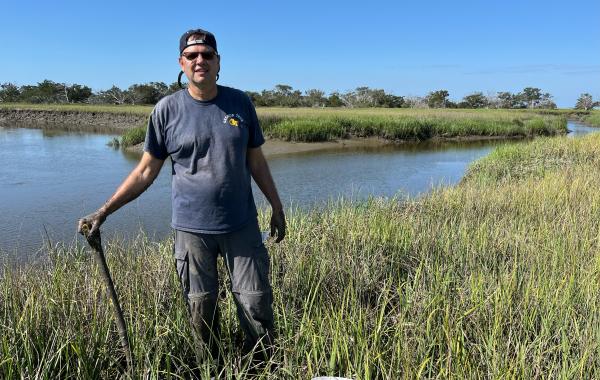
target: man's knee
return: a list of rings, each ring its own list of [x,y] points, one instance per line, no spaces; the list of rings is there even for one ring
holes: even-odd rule
[[[233,292],[237,300],[242,313],[241,317],[248,320],[253,327],[257,330],[256,335],[260,336],[265,334],[267,330],[272,329],[273,325],[272,292],[268,289],[264,291],[233,290]]]
[[[212,325],[217,317],[217,305],[218,299],[216,290],[212,292],[205,292],[189,293],[187,296],[187,300],[189,307],[191,320],[194,325],[205,324]]]

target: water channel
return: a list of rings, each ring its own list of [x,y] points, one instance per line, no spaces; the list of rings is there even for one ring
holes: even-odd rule
[[[71,244],[78,238],[75,229],[77,219],[99,207],[113,192],[138,161],[139,155],[110,148],[107,143],[114,135],[65,132],[52,130],[0,127],[0,252],[20,256],[28,256],[41,250],[44,244],[59,242]],[[363,199],[370,196],[417,196],[428,191],[434,186],[455,184],[460,180],[471,162],[485,155],[498,145],[520,143],[516,141],[488,141],[465,143],[422,143],[374,148],[338,149],[273,156],[269,158],[269,163],[283,201],[288,206],[307,208],[316,207],[340,198]],[[151,238],[160,239],[170,234],[170,163],[167,162],[154,184],[140,197],[109,217],[103,228],[105,238],[132,238],[143,229]],[[570,137],[594,132],[596,129],[569,122]],[[255,187],[254,191],[259,207],[266,206],[260,192]]]

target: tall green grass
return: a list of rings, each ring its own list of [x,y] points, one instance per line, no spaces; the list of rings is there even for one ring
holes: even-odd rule
[[[600,136],[592,135],[578,139],[541,139],[531,143],[501,148],[472,167],[466,179],[456,188],[439,188],[419,199],[373,199],[363,202],[338,201],[316,211],[289,210],[289,234],[281,244],[269,244],[278,340],[273,362],[279,364],[272,374],[262,373],[259,378],[305,379],[318,375],[343,376],[357,379],[442,378],[600,378],[600,191],[599,159],[592,153],[600,151]],[[5,265],[0,273],[0,378],[117,378],[123,358],[109,307],[96,266],[82,247],[49,247],[46,261],[18,267]],[[108,242],[107,255],[123,305],[137,362],[136,378],[188,378],[195,364],[189,330],[171,255],[171,241],[152,243],[142,236],[132,243]],[[226,369],[221,378],[250,378],[240,355],[240,334],[231,297],[222,292],[222,324]],[[268,214],[260,213],[261,224],[266,226]],[[209,365],[201,364],[200,372],[208,375]]]
[[[346,113],[325,113],[319,116],[314,113],[284,115],[260,113],[259,120],[265,135],[270,138],[275,138],[287,141],[318,142],[352,138],[377,137],[389,140],[408,140],[421,141],[436,138],[473,138],[490,137],[517,138],[539,136],[552,136],[566,133],[566,119],[562,117],[517,113],[507,117],[501,113],[480,114],[463,112],[459,114],[449,113],[414,113],[408,114],[400,113],[396,115],[383,113],[364,114],[346,110]],[[126,132],[122,138],[124,146],[133,145],[143,141],[145,134],[139,127]]]
[[[526,150],[517,145],[508,145],[494,151],[487,156],[477,161],[470,166],[463,181],[478,182],[489,184],[512,182],[525,178],[542,178],[546,173],[555,171],[562,168],[586,165],[600,165],[600,155],[598,155],[598,143],[596,135],[591,138],[578,138],[568,139],[542,138],[528,144]]]
[[[378,137],[391,140],[425,140],[433,138],[450,138],[491,136],[502,137],[528,137],[540,135],[553,135],[566,133],[566,118],[559,116],[552,116],[510,111],[484,110],[473,111],[459,110],[354,110],[294,110],[286,114],[280,109],[265,109],[259,114],[268,121],[261,122],[264,132],[268,136],[289,141],[323,141],[356,137]]]
[[[121,137],[120,143],[123,147],[127,147],[135,145],[140,143],[144,141],[147,127],[145,126],[139,126],[125,131]]]
[[[592,110],[589,115],[584,118],[583,121],[588,124],[593,126],[600,127],[600,110]]]
[[[548,112],[541,114],[532,111],[514,110],[466,110],[444,109],[326,109],[304,108],[257,108],[261,126],[266,136],[291,141],[315,142],[358,137],[378,137],[390,140],[425,140],[434,138],[501,137],[528,137],[542,135],[554,135],[566,133],[566,117],[564,112]],[[34,105],[0,104],[0,109],[13,109],[18,108],[62,112],[121,113],[128,114],[147,115],[152,111],[150,106],[48,105]],[[138,130],[142,127],[135,127],[126,132],[122,142],[124,146],[137,144],[143,141],[144,135]]]

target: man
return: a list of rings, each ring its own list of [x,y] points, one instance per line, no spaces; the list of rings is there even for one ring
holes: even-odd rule
[[[261,148],[264,140],[253,105],[245,93],[235,89],[217,85],[220,63],[216,40],[212,33],[197,28],[182,34],[179,46],[179,64],[188,81],[188,87],[162,99],[156,105],[149,120],[143,155],[139,163],[111,197],[98,211],[81,219],[78,226],[80,233],[85,223],[94,234],[108,216],[139,195],[149,187],[157,176],[165,159],[171,156],[172,166],[172,226],[175,230],[174,252],[177,270],[190,314],[190,319],[199,349],[208,348],[214,359],[218,352],[219,330],[217,260],[219,254],[223,257],[229,274],[239,319],[245,334],[244,351],[249,351],[255,347],[267,355],[273,343],[273,325],[272,294],[269,279],[269,257],[258,226],[256,209],[251,188],[251,175],[272,206],[271,233],[279,243],[285,236],[286,224],[282,205]]]

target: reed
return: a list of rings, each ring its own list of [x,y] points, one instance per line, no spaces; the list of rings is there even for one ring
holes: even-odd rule
[[[433,138],[500,137],[529,137],[541,135],[558,135],[566,132],[566,119],[562,117],[536,115],[531,113],[473,112],[430,112],[425,110],[392,113],[383,109],[380,114],[352,111],[345,113],[327,111],[316,117],[317,110],[310,113],[291,113],[286,117],[266,112],[260,117],[268,117],[272,120],[281,117],[278,121],[263,123],[263,130],[267,136],[290,141],[322,141],[356,137],[378,137],[391,140],[425,140]]]
[[[433,138],[484,138],[489,137],[512,138],[562,134],[566,133],[566,119],[571,113],[559,111],[500,110],[430,109],[395,109],[375,108],[353,109],[311,108],[259,108],[257,111],[262,129],[267,137],[293,141],[315,142],[349,138],[376,137],[391,140],[425,140]],[[28,109],[58,112],[111,113],[130,114],[145,116],[151,112],[151,106],[65,105],[36,105],[0,104],[0,109]],[[124,141],[120,142],[125,146],[143,142],[144,135],[138,131],[140,123],[133,123]],[[105,128],[112,130],[122,125],[111,125],[110,121]],[[93,123],[83,128],[94,128]]]
[[[592,110],[589,115],[586,116],[583,120],[585,123],[591,125],[591,126],[600,127],[600,110]]]
[[[145,125],[126,130],[121,137],[120,143],[123,147],[127,147],[135,145],[141,143],[145,140],[146,131],[147,127]]]
[[[319,375],[341,376],[359,379],[440,378],[600,378],[600,281],[600,191],[599,158],[600,136],[591,135],[578,139],[556,138],[501,148],[472,167],[464,182],[453,188],[435,188],[429,195],[415,199],[372,199],[362,202],[340,200],[311,211],[289,210],[289,234],[281,244],[269,243],[278,343],[273,362],[279,365],[273,374],[259,373],[258,378],[304,379]],[[66,246],[58,245],[46,248],[47,260],[20,266],[3,265],[0,275],[0,378],[115,378],[122,371],[123,356],[98,271],[82,245]],[[136,376],[154,378],[188,378],[196,367],[188,325],[173,264],[171,240],[155,243],[141,235],[133,242],[110,241],[105,250],[126,316],[136,363]],[[226,371],[221,378],[251,378],[240,356],[240,334],[231,297],[222,291],[222,324]],[[202,362],[196,372],[206,376],[211,368]],[[259,213],[262,226],[267,224],[267,212]]]

